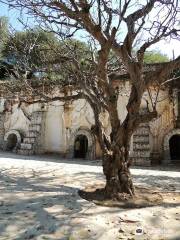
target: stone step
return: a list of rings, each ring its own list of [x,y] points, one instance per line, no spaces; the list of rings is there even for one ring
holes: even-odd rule
[[[39,132],[41,128],[42,127],[38,124],[30,124],[29,128],[30,129],[28,130],[34,132],[32,131],[36,132]]]
[[[34,151],[33,150],[23,149],[19,149],[17,153],[21,155],[33,155],[34,153]]]
[[[36,125],[34,126],[38,125],[41,126],[41,123],[33,122],[31,122],[30,125]]]
[[[149,141],[143,141],[137,140],[139,141],[133,141],[133,144],[139,144],[137,145],[142,144],[140,145],[145,144],[145,145],[149,144]]]
[[[35,143],[36,138],[34,137],[26,137],[23,139],[23,143]]]
[[[20,149],[31,150],[33,147],[31,143],[21,143]]]
[[[36,125],[34,124],[40,125],[42,121],[42,118],[31,118],[31,124],[33,124]]]
[[[27,135],[27,137],[34,138],[36,138],[38,136],[39,132],[35,131],[29,131]]]
[[[139,144],[136,143],[136,145],[134,142],[133,147],[135,149],[150,149],[150,144],[149,143],[147,144],[143,143]]]
[[[133,148],[133,152],[141,152],[143,154],[145,152],[149,152],[150,150],[150,148]]]
[[[33,112],[31,116],[31,119],[35,119],[37,120],[40,119],[38,120],[42,119],[43,112],[39,112],[35,111],[37,112]]]
[[[133,157],[131,158],[132,160],[132,165],[141,166],[151,166],[151,161],[150,157]]]
[[[145,152],[150,151],[150,148],[147,144],[147,148],[146,146],[140,147],[137,146],[133,146],[133,151],[136,152]]]
[[[150,159],[150,151],[135,151],[137,152],[133,152],[133,157],[138,158],[148,158],[149,157]]]
[[[146,136],[142,135],[139,135],[135,134],[137,135],[133,135],[133,139],[139,141],[137,140],[142,141],[149,141],[149,134],[144,135]]]
[[[133,153],[131,158],[133,162],[134,165],[149,166],[151,165],[150,150],[149,132],[149,125],[146,123],[143,124],[142,123],[133,135]]]
[[[138,130],[142,130],[143,131],[144,130],[149,131],[149,126],[139,126],[136,131]]]
[[[133,135],[133,137],[149,137],[149,132],[147,131],[142,132],[140,131],[136,131]]]
[[[142,127],[149,128],[149,123],[141,123],[139,126],[140,129]]]
[[[37,111],[32,113],[30,127],[29,125],[29,130],[27,136],[23,139],[23,143],[21,143],[20,149],[18,151],[19,154],[24,155],[30,155],[34,154],[34,150],[33,146],[36,141],[36,139],[38,136],[41,129],[41,125],[42,119],[43,116],[42,111]]]
[[[139,142],[149,141],[149,134],[145,135],[136,135],[134,136],[133,134],[133,141],[141,141]]]
[[[33,112],[32,113],[33,118],[34,117],[38,117],[43,115],[43,111],[35,111]]]

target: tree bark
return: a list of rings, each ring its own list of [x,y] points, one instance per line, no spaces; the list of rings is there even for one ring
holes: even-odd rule
[[[105,190],[108,197],[113,198],[118,198],[118,195],[122,193],[128,194],[132,197],[135,193],[131,175],[129,167],[130,167],[129,161],[127,161],[127,155],[125,147],[121,146],[122,147],[116,146],[114,150],[110,153],[106,154],[103,159],[103,171],[106,178],[106,183]]]

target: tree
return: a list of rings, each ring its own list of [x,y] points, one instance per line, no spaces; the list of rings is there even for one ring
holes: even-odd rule
[[[59,41],[56,36],[52,33],[48,33],[38,28],[34,28],[36,29],[25,30],[27,31],[15,32],[9,33],[8,39],[7,40],[2,51],[3,56],[9,63],[13,64],[16,69],[20,69],[27,73],[29,73],[34,72],[38,70],[40,71],[44,66],[44,60],[48,58],[50,61],[55,55],[55,53],[60,44],[59,45]]]
[[[76,91],[64,97],[55,98],[61,100],[85,98],[91,106],[94,113],[95,123],[95,131],[99,141],[103,154],[103,171],[106,177],[105,194],[110,197],[118,197],[119,193],[134,195],[134,189],[129,167],[130,166],[129,153],[130,140],[132,135],[139,125],[156,117],[157,113],[155,107],[150,111],[143,113],[140,110],[141,101],[144,93],[150,85],[154,84],[155,80],[160,85],[166,80],[172,71],[180,66],[180,60],[176,59],[167,63],[160,65],[155,71],[144,74],[144,56],[147,49],[162,39],[171,38],[178,38],[180,29],[178,29],[180,4],[178,0],[149,0],[140,2],[135,0],[96,0],[92,1],[88,0],[45,1],[39,0],[6,0],[7,3],[14,7],[26,10],[28,14],[33,15],[41,25],[41,27],[48,27],[51,31],[56,33],[64,38],[73,36],[79,31],[88,37],[97,48],[97,55],[92,54],[91,61],[91,74],[93,77],[88,77],[87,72],[83,72],[73,53],[65,57],[61,56],[60,61],[73,63],[71,70],[75,72],[76,80]],[[112,50],[115,55],[119,63],[119,68],[123,66],[126,70],[130,80],[131,86],[131,90],[127,107],[127,114],[125,120],[121,122],[118,115],[118,91],[112,85],[108,74],[113,71],[113,67],[109,68],[109,60]],[[102,111],[106,112],[109,116],[111,127],[111,135],[107,137],[104,132],[100,116]],[[134,45],[138,42],[138,48],[134,54]],[[41,101],[47,101],[46,97],[41,95]]]
[[[4,46],[5,42],[6,43],[8,36],[9,32],[8,25],[8,19],[5,17],[0,17],[0,59],[2,56],[2,50]]]
[[[77,61],[82,61],[86,53],[87,57],[88,48],[85,43],[83,43],[77,40],[70,40],[62,41],[53,33],[49,33],[39,28],[32,29],[28,29],[24,31],[17,31],[10,33],[3,45],[2,53],[4,61],[13,66],[15,72],[18,79],[23,73],[23,77],[32,78],[33,75],[42,76],[48,76],[51,80],[59,78],[67,79],[67,71],[57,66],[58,60],[58,54],[59,52],[65,56],[70,50],[74,49],[76,53],[77,57]],[[58,74],[61,70],[61,76]]]

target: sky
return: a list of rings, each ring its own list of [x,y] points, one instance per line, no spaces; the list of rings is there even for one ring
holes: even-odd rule
[[[176,40],[171,40],[170,42],[168,41],[161,41],[158,43],[152,46],[149,50],[155,50],[159,51],[164,54],[166,54],[171,60],[173,56],[173,50],[174,52],[175,57],[176,57],[180,56],[180,41]],[[17,30],[22,30],[23,26],[22,25],[18,20],[19,17],[22,21],[23,16],[21,15],[20,17],[20,13],[17,10],[13,9],[9,10],[7,6],[5,4],[1,3],[0,4],[0,16],[7,16],[12,27]]]
[[[22,29],[22,26],[18,20],[18,18],[20,15],[18,11],[17,10],[13,10],[13,8],[10,12],[9,10],[7,6],[8,5],[6,5],[2,3],[0,3],[0,16],[4,16],[8,17],[10,23],[15,29],[20,30]]]

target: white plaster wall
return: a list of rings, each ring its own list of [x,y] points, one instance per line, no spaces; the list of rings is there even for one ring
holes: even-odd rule
[[[45,123],[45,131],[44,148],[45,152],[65,152],[66,146],[66,139],[65,132],[66,130],[64,124],[64,108],[61,102],[54,102],[48,105],[47,109]]]
[[[84,100],[77,100],[73,102],[73,106],[71,116],[71,125],[72,129],[77,129],[81,127],[85,127],[90,128],[94,123],[94,115],[92,110],[89,104]]]

